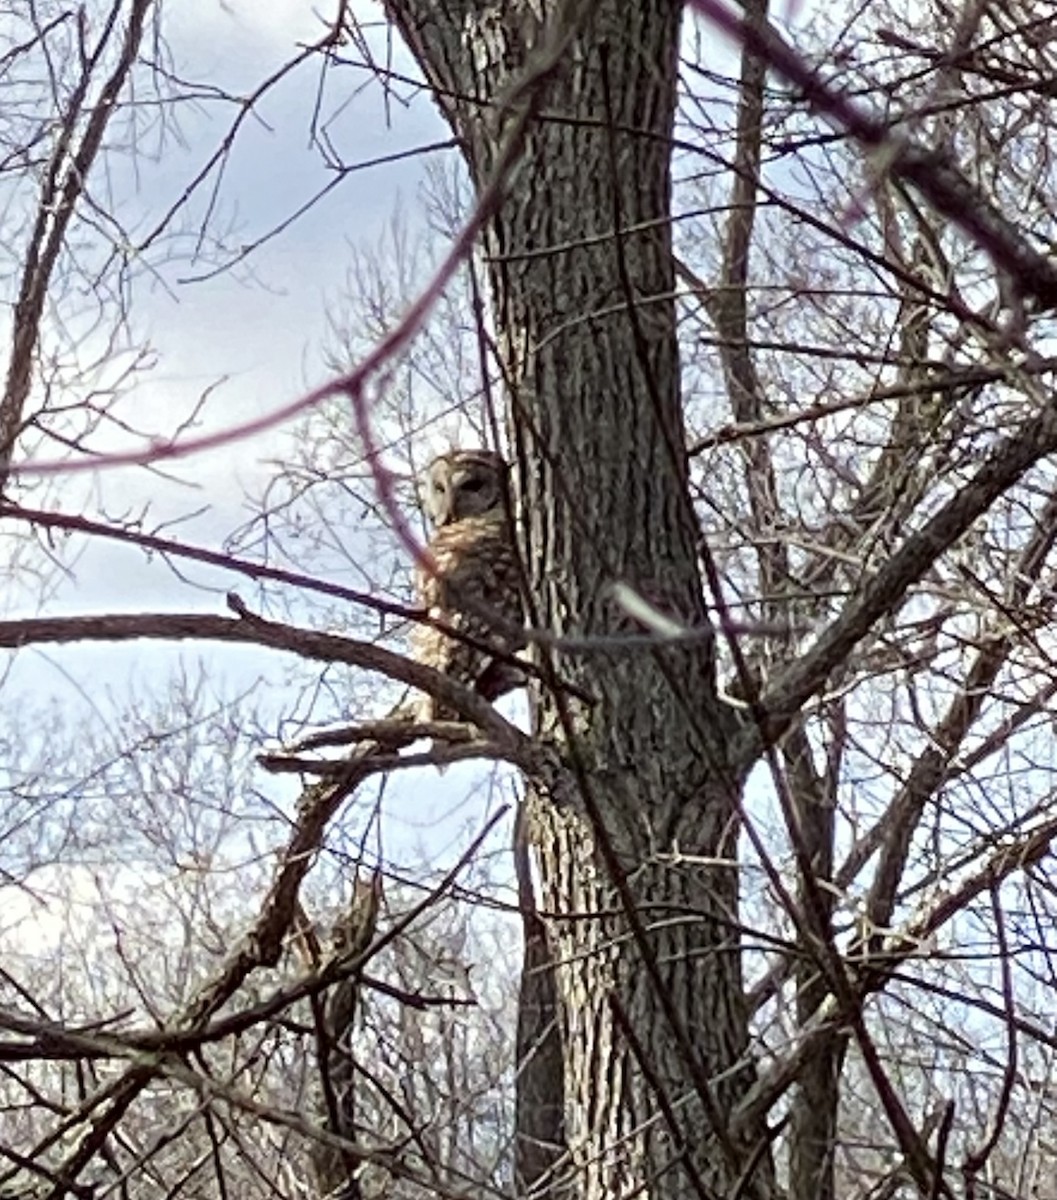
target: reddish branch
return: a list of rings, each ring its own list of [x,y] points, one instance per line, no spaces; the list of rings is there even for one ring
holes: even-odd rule
[[[65,531],[122,543],[164,556],[198,562],[242,575],[255,580],[264,580],[322,594],[381,613],[403,619],[432,623],[424,609],[400,604],[326,580],[173,539],[115,525],[74,514],[30,508],[0,500],[0,517],[23,521],[34,526]],[[457,632],[446,628],[444,632]]]
[[[1057,307],[1057,264],[1034,248],[1011,221],[962,173],[945,151],[918,146],[892,135],[884,122],[861,109],[821,78],[771,25],[750,20],[726,8],[720,0],[688,0],[692,8],[735,39],[800,90],[811,106],[873,153],[880,169],[913,186],[939,213],[951,221],[987,253],[1021,298],[1034,300],[1042,311]]]
[[[377,473],[380,499],[395,528],[417,561],[426,559],[423,548],[410,532],[392,494],[392,481],[379,462],[370,421],[372,405],[366,388],[409,344],[504,199],[510,175],[521,158],[522,144],[536,114],[538,94],[559,66],[573,29],[557,29],[535,52],[530,63],[504,98],[505,115],[511,118],[489,182],[480,192],[476,206],[429,283],[398,323],[352,371],[259,418],[206,435],[182,440],[156,439],[142,449],[120,453],[87,456],[76,461],[59,460],[13,465],[9,473],[24,476],[58,475],[124,466],[153,464],[213,449],[276,427],[334,397],[342,396],[349,400],[357,428]],[[5,443],[0,435],[0,452]]]

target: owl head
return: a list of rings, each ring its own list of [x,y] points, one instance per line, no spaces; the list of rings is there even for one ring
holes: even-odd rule
[[[422,488],[424,511],[432,526],[438,528],[470,517],[505,517],[507,463],[497,452],[483,449],[451,450],[434,459],[424,472]]]

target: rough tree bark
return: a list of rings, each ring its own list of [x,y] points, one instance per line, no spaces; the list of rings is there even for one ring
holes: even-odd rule
[[[770,1190],[770,1156],[758,1130],[735,1142],[724,1121],[752,1077],[739,952],[735,812],[742,780],[727,756],[735,717],[719,699],[685,465],[669,216],[671,143],[676,97],[680,4],[669,0],[541,7],[522,2],[487,4],[457,0],[390,0],[389,9],[464,147],[473,181],[483,191],[511,120],[507,100],[536,105],[521,159],[487,232],[493,306],[514,448],[528,584],[536,624],[557,633],[597,639],[639,632],[613,598],[612,584],[620,580],[667,614],[702,632],[698,640],[651,649],[639,645],[558,657],[559,673],[597,700],[590,706],[545,690],[535,697],[537,731],[557,748],[554,778],[527,798],[527,829],[533,846],[556,988],[563,1055],[564,1129],[553,1121],[551,1139],[564,1137],[568,1155],[549,1177],[521,1179],[553,1195],[570,1184],[583,1197],[729,1195],[748,1172],[748,1196]],[[556,32],[565,35],[557,65],[528,101],[516,83],[553,49]]]

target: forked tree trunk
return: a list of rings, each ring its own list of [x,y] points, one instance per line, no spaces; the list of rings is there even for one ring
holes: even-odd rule
[[[666,614],[703,632],[708,628],[685,465],[670,233],[670,166],[681,5],[670,0],[612,0],[545,8],[543,28],[527,0],[389,0],[389,8],[464,147],[479,192],[487,183],[512,112],[499,116],[494,102],[526,97],[509,86],[536,64],[556,22],[578,22],[554,70],[533,98],[536,108],[519,164],[487,238],[494,318],[504,370],[529,587],[538,626],[588,639],[640,632],[611,594],[621,580]],[[538,696],[537,729],[559,749],[553,784],[528,796],[527,813],[552,957],[563,1051],[564,1126],[568,1157],[541,1191],[601,1199],[730,1195],[751,1158],[755,1164],[750,1196],[768,1193],[770,1156],[753,1136],[730,1136],[724,1120],[752,1078],[740,961],[734,803],[742,783],[728,762],[733,716],[717,697],[711,637],[661,649],[639,646],[556,656],[559,674],[596,702]]]

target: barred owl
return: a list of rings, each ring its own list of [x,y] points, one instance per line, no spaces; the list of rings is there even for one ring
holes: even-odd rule
[[[510,624],[522,626],[522,608],[517,565],[507,508],[507,465],[498,453],[486,450],[454,450],[433,460],[423,479],[423,507],[434,531],[428,546],[436,571],[420,570],[417,582],[418,599],[429,614],[468,636],[509,653],[521,647],[521,639],[511,635]],[[414,658],[473,688],[490,702],[523,682],[522,674],[511,664],[493,659],[486,650],[423,624],[415,631]],[[421,714],[424,720],[458,720],[458,714],[428,698]]]

